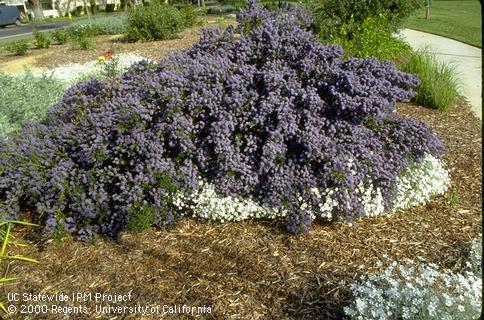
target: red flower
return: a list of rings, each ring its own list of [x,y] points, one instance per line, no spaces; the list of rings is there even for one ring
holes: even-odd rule
[[[107,60],[108,60],[112,58],[113,53],[110,49],[106,49],[103,53],[103,55],[106,61]]]

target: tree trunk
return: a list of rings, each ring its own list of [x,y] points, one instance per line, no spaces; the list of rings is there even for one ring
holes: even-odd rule
[[[94,15],[96,14],[97,10],[96,4],[96,0],[89,0],[91,9],[91,13]]]
[[[68,13],[69,12],[70,12],[69,6],[70,7],[71,0],[68,0],[66,7],[66,9],[64,15],[65,17]]]
[[[205,7],[205,0],[201,0],[201,6],[204,7]]]
[[[60,6],[60,0],[56,0],[52,2],[54,3],[53,4],[55,11],[56,9],[60,17],[64,16],[63,15],[63,12],[61,11],[63,11]]]
[[[34,16],[34,20],[40,21],[44,19],[43,11],[42,6],[40,0],[28,0],[29,4],[30,4],[33,11]]]
[[[84,8],[84,10],[88,17],[88,21],[90,22],[90,15],[89,10],[87,6],[87,1],[85,0],[83,0]]]

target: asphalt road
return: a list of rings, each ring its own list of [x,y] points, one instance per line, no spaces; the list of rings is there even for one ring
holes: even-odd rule
[[[17,37],[22,36],[30,35],[33,31],[34,28],[40,31],[44,31],[57,29],[68,25],[70,23],[67,21],[63,21],[61,22],[46,23],[32,24],[26,24],[18,27],[14,25],[11,25],[4,28],[0,28],[0,40],[9,39],[13,39]]]

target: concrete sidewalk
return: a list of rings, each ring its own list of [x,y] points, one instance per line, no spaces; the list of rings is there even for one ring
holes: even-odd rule
[[[469,101],[476,116],[482,120],[482,103],[481,94],[482,82],[481,49],[450,39],[444,37],[408,29],[404,29],[401,33],[402,38],[409,43],[412,48],[417,49],[425,47],[429,48],[431,52],[435,53],[437,58],[440,60],[454,65],[461,85],[461,92]]]

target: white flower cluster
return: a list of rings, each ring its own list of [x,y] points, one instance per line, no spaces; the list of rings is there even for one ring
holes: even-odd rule
[[[362,205],[365,216],[375,216],[384,212],[383,197],[380,189],[373,186],[374,185],[364,186],[361,182],[357,187],[357,192],[359,196],[360,202]],[[319,211],[316,216],[325,220],[333,220],[333,209],[337,204],[337,200],[331,196],[339,189],[337,188],[324,190],[322,197],[318,189],[312,188],[310,191],[314,193],[320,201],[319,204]],[[305,208],[304,202],[301,208]]]
[[[335,190],[328,189],[324,190],[323,194],[321,196],[320,190],[316,188],[311,188],[310,191],[315,194],[320,201],[319,204],[319,211],[317,216],[323,219],[331,220],[333,218],[332,215],[333,208],[337,205],[337,201],[331,197],[334,192],[339,190],[336,187]],[[302,204],[301,208],[304,209],[304,204]]]
[[[444,193],[447,189],[450,183],[450,178],[448,173],[444,168],[441,161],[428,154],[420,163],[412,164],[397,178],[397,194],[393,203],[393,210],[405,209],[415,205],[427,202],[431,196]]]
[[[110,60],[102,63],[98,61],[91,61],[81,64],[77,63],[73,63],[62,65],[50,70],[34,72],[34,75],[40,77],[45,76],[51,76],[61,81],[69,86],[88,79],[97,78],[103,78],[104,69],[106,64],[110,63]],[[138,62],[146,59],[140,56],[129,53],[122,53],[113,57],[117,62],[115,65],[118,74],[127,71],[131,65]]]
[[[482,234],[480,234],[477,238],[473,240],[470,246],[469,255],[469,261],[466,262],[466,267],[471,271],[477,276],[482,274]]]
[[[178,193],[175,197],[173,203],[182,212],[189,208],[193,211],[193,215],[197,217],[213,220],[218,220],[222,222],[227,221],[239,221],[251,218],[265,218],[274,219],[283,216],[284,212],[264,206],[259,205],[251,199],[246,199],[239,197],[225,197],[217,194],[212,184],[200,180],[199,185],[199,189],[189,195],[185,195]]]
[[[239,197],[222,196],[216,192],[214,186],[204,181],[200,181],[198,190],[190,194],[184,194],[180,193],[175,196],[174,203],[179,209],[192,209],[194,217],[223,221],[239,221],[251,218],[275,218],[284,217],[286,212],[282,210],[271,209],[266,206],[262,206],[252,199],[243,199]],[[445,192],[450,182],[449,176],[441,161],[428,154],[421,162],[411,165],[397,180],[397,194],[393,211],[426,202],[431,196]],[[371,185],[366,186],[360,183],[357,191],[366,216],[375,216],[384,213],[383,197],[381,190]],[[330,220],[334,218],[332,212],[337,203],[332,196],[339,189],[321,191],[313,187],[311,191],[321,200],[318,214],[314,216]],[[308,206],[300,201],[301,210]]]
[[[384,212],[385,209],[383,203],[383,197],[382,193],[380,189],[373,186],[372,185],[367,188],[360,184],[358,187],[361,203],[363,206],[363,210],[366,216],[374,216],[379,215]]]
[[[351,288],[354,298],[350,305],[344,308],[345,314],[354,319],[436,319],[477,319],[481,310],[482,286],[482,276],[468,271],[461,273],[454,273],[449,270],[441,270],[434,264],[427,264],[421,263],[415,268],[413,260],[407,260],[408,265],[398,265],[395,261],[381,274],[360,277],[360,282],[352,284]]]

